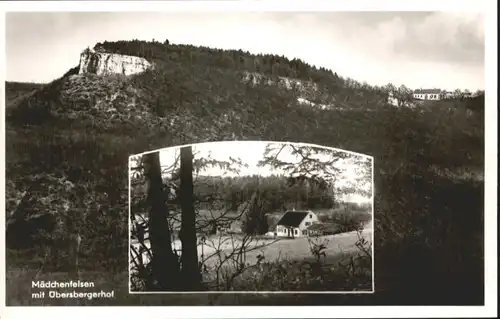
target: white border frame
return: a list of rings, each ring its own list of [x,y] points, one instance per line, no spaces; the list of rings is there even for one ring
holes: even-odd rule
[[[153,11],[261,11],[407,11],[471,11],[482,12],[485,16],[485,79],[486,100],[485,121],[485,225],[484,230],[485,306],[347,306],[334,308],[327,306],[313,306],[296,307],[288,311],[281,307],[258,307],[254,306],[232,307],[182,307],[172,306],[167,309],[173,318],[234,318],[233,312],[242,318],[268,317],[283,318],[316,318],[337,316],[347,318],[362,317],[375,318],[402,317],[409,318],[458,316],[463,317],[494,317],[498,316],[497,303],[497,179],[497,57],[497,2],[489,0],[463,1],[443,0],[439,1],[433,0],[409,1],[391,0],[328,1],[310,0],[306,1],[288,0],[279,1],[273,0],[254,2],[245,0],[236,2],[218,1],[216,5],[208,1],[191,1],[162,3],[158,1],[110,1],[106,2],[90,1],[50,1],[45,2],[7,1],[0,2],[1,11],[0,22],[1,39],[0,44],[0,70],[5,70],[5,11],[132,11],[136,12]],[[76,311],[71,313],[72,318],[112,317],[118,314],[124,317],[135,318],[153,314],[165,316],[164,309],[135,307],[76,307]],[[45,316],[50,317],[67,315],[67,310],[62,307],[10,307],[5,310],[5,290],[0,288],[0,298],[2,302],[2,314],[9,318],[39,318]],[[0,181],[5,179],[5,154],[0,150]],[[5,255],[1,254],[0,275],[1,282],[5,287]],[[1,147],[5,147],[4,127],[0,125]],[[5,211],[4,196],[0,196],[0,210]],[[0,227],[5,230],[5,219],[0,217]],[[0,72],[2,87],[5,80],[4,72]],[[0,90],[1,106],[4,102],[3,90]],[[5,193],[4,183],[0,183],[0,192]],[[3,125],[5,107],[0,112]],[[4,247],[4,236],[0,236],[0,245]]]
[[[128,280],[129,294],[136,295],[174,294],[251,294],[255,295],[260,294],[371,294],[375,293],[375,262],[374,235],[375,231],[374,206],[375,193],[374,176],[374,157],[369,155],[321,145],[308,143],[260,140],[234,140],[232,141],[222,141],[206,142],[187,144],[166,147],[135,154],[129,156],[128,161],[128,184],[129,188],[128,195],[128,204],[129,208],[128,213],[128,262]],[[164,151],[170,149],[178,149],[190,146],[197,146],[211,144],[224,144],[227,143],[253,143],[276,144],[282,144],[298,146],[312,147],[346,153],[371,159],[371,215],[372,227],[371,242],[372,270],[371,275],[372,289],[369,291],[143,291],[131,291],[131,274],[130,270],[131,258],[131,230],[132,226],[131,219],[131,202],[130,198],[131,192],[131,187],[130,164],[132,157],[141,156],[148,154]]]

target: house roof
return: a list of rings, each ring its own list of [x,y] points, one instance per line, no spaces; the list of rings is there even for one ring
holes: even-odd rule
[[[287,211],[283,216],[278,222],[277,225],[280,225],[290,227],[298,227],[299,225],[304,219],[307,215],[311,213],[310,211]]]
[[[414,94],[438,94],[442,92],[440,89],[418,89],[414,91]]]

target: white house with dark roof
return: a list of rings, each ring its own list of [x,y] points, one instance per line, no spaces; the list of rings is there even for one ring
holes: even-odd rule
[[[275,231],[277,237],[292,237],[290,238],[307,236],[307,228],[313,224],[318,223],[319,221],[317,215],[313,212],[308,210],[306,211],[287,211],[281,218],[276,225],[276,229]]]
[[[443,97],[445,92],[439,89],[418,89],[413,92],[413,98],[419,100],[441,100]]]

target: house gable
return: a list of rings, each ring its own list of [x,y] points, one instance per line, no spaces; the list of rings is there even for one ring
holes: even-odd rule
[[[318,223],[318,218],[316,214],[312,212],[309,212],[307,216],[302,220],[298,227],[301,231],[305,230],[308,227],[316,223]]]

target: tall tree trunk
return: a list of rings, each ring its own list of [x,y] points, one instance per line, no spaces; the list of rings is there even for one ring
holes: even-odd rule
[[[196,290],[200,288],[201,280],[201,276],[198,263],[197,240],[195,222],[195,213],[193,201],[193,161],[192,146],[181,148],[180,155],[180,194],[182,217],[182,222],[180,236],[182,244],[182,255],[181,259],[182,267],[181,275],[183,282],[183,287],[187,290]]]
[[[164,200],[163,184],[161,176],[161,170],[159,158],[159,152],[144,155],[144,163],[146,167],[146,175],[149,181],[148,196],[148,201],[151,207],[149,215],[149,227],[152,256],[152,276],[157,282],[155,289],[162,290],[175,290],[178,286],[177,284],[179,276],[179,266],[177,257],[172,250],[172,245],[168,220],[168,209]]]

